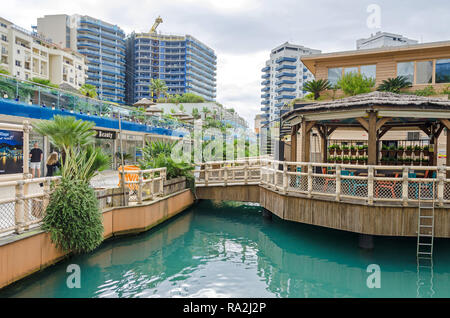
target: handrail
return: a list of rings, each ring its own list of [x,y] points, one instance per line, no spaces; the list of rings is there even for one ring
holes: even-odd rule
[[[419,199],[418,195],[419,189],[424,193],[432,193],[440,206],[446,203],[450,203],[450,180],[445,175],[450,171],[450,167],[442,166],[397,166],[361,165],[303,162],[290,162],[274,160],[260,157],[259,158],[224,161],[214,161],[196,164],[201,168],[195,172],[195,181],[197,186],[212,186],[238,184],[258,184],[289,195],[305,195],[310,198],[334,197],[337,202],[345,199],[369,205],[388,202],[396,203],[406,206],[410,203],[416,203]],[[428,170],[428,177],[421,176],[420,172],[425,174]],[[396,171],[397,177],[388,176]],[[324,169],[333,171],[330,173],[323,173]],[[411,176],[412,172],[419,175]],[[434,173],[435,177],[431,178]],[[354,175],[349,171],[353,171]]]

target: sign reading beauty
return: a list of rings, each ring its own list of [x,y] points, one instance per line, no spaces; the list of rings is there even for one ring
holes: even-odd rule
[[[96,136],[94,137],[101,139],[116,139],[116,132],[114,131],[99,130],[95,130],[96,132]]]

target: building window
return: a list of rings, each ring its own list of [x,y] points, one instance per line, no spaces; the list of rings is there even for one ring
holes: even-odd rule
[[[416,84],[425,84],[432,83],[433,67],[433,61],[423,61],[421,62],[416,62]]]
[[[436,60],[436,83],[450,83],[450,59],[442,59],[440,60]]]
[[[414,62],[400,62],[402,63],[397,63],[397,76],[405,76],[409,82],[414,83]]]
[[[420,139],[420,135],[419,132],[407,132],[407,140],[410,141],[415,141]]]
[[[358,67],[350,67],[348,68],[344,68],[344,75],[346,75],[352,73],[358,73]]]
[[[360,67],[360,73],[368,78],[376,79],[376,65],[364,65]]]
[[[5,41],[6,43],[7,41],[7,37],[5,35],[1,35],[1,40]]]
[[[20,61],[17,61],[16,59],[15,64],[15,65],[20,67],[21,65]]]
[[[330,84],[334,85],[337,84],[338,80],[341,78],[342,74],[342,68],[329,68],[328,71],[328,79],[330,83]]]

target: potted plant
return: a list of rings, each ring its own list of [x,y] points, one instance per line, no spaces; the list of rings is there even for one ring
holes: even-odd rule
[[[339,145],[334,145],[336,146],[335,149],[337,155],[341,155],[342,154],[342,150]]]
[[[413,149],[414,155],[416,156],[420,156],[421,148],[419,145],[415,145]]]
[[[328,148],[330,155],[334,154],[336,149],[336,145],[334,143],[332,146],[331,144]]]
[[[349,156],[343,156],[343,162],[344,164],[348,164],[350,160]]]
[[[389,156],[394,156],[396,154],[397,150],[395,146],[393,145],[392,145],[388,147],[388,150]]]
[[[393,166],[391,165],[395,165],[396,159],[393,157],[388,157],[388,165]]]
[[[413,161],[415,166],[420,166],[420,162],[421,162],[420,158],[415,158]]]
[[[350,152],[352,156],[355,156],[357,152],[357,151],[356,147],[352,145],[351,147],[350,145]]]
[[[399,146],[397,149],[397,155],[402,156],[404,151],[404,147],[403,146]]]
[[[333,156],[329,156],[327,159],[328,164],[329,163],[333,163],[334,161],[334,157]]]
[[[342,163],[342,157],[340,156],[336,156],[335,159],[336,163]]]
[[[383,143],[381,151],[382,155],[382,156],[386,156],[388,154],[389,150],[388,146],[384,144]]]
[[[357,157],[353,156],[350,158],[350,163],[353,164],[357,164]]]
[[[409,156],[412,154],[413,147],[410,145],[411,146],[407,146],[405,152],[406,155]]]
[[[427,145],[426,144],[423,148],[423,153],[425,156],[429,156],[430,152],[429,150],[429,146]]]
[[[411,163],[411,158],[409,157],[405,158],[403,160],[404,165],[410,165]]]
[[[367,164],[368,160],[368,156],[363,156],[364,163]]]
[[[364,145],[360,145],[362,146],[358,146],[358,153],[359,155],[363,155],[365,154],[365,150]]]
[[[347,145],[343,145],[342,147],[344,155],[348,155],[349,153],[349,146]]]
[[[380,161],[381,165],[386,165],[387,163],[387,157],[385,157],[383,156]]]
[[[422,159],[421,164],[423,166],[429,166],[430,162],[429,159]]]
[[[403,165],[403,158],[399,158],[401,157],[397,158],[396,165],[401,165],[399,166]]]

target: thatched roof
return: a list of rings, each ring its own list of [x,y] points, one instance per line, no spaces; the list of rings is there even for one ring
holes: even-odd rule
[[[148,106],[155,105],[157,104],[152,101],[146,98],[143,98],[137,102],[132,105],[135,106]]]
[[[365,108],[373,106],[393,106],[396,108],[407,107],[411,107],[423,109],[442,109],[450,111],[450,100],[439,98],[435,98],[423,97],[415,95],[396,94],[387,92],[380,92],[376,91],[370,93],[358,95],[336,100],[303,104],[299,102],[294,104],[294,109],[281,117],[286,118],[294,114],[297,114],[315,112],[321,112],[342,110],[360,108]]]

